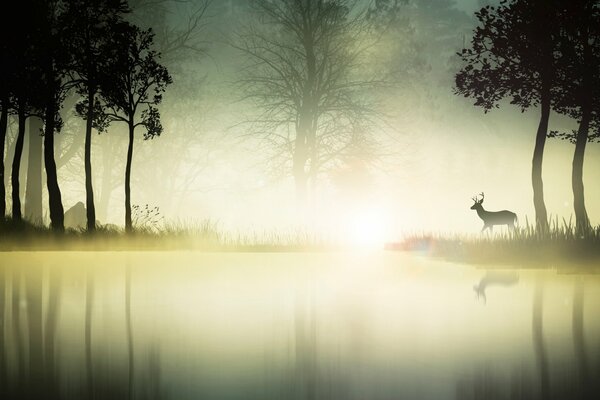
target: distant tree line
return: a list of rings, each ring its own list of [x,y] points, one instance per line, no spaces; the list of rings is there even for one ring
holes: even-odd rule
[[[455,93],[475,99],[475,105],[483,108],[486,112],[499,106],[502,100],[507,99],[523,111],[540,106],[540,120],[536,135],[532,166],[533,199],[535,208],[537,229],[541,232],[548,232],[548,220],[544,197],[542,175],[543,154],[547,137],[559,137],[572,141],[575,145],[572,166],[572,186],[577,233],[584,236],[590,229],[590,222],[586,211],[583,180],[583,168],[586,143],[598,139],[600,124],[600,0],[501,0],[497,6],[486,5],[475,14],[480,24],[474,31],[470,46],[463,49],[460,55],[464,64],[456,76]],[[549,119],[552,111],[576,119],[579,126],[574,132],[558,132],[549,130]]]
[[[113,122],[123,122],[128,125],[129,139],[125,175],[125,226],[127,231],[132,231],[130,184],[135,129],[143,129],[145,140],[160,135],[162,131],[157,105],[161,103],[163,93],[172,80],[166,68],[160,64],[160,54],[154,49],[152,29],[144,30],[125,19],[130,10],[126,0],[27,0],[8,4],[4,13],[20,22],[14,25],[3,24],[0,45],[0,62],[2,66],[0,77],[0,154],[4,155],[4,149],[9,116],[16,116],[18,129],[11,172],[12,219],[17,222],[22,220],[19,174],[25,136],[25,125],[28,118],[37,117],[43,121],[44,168],[46,172],[51,228],[57,231],[64,231],[64,214],[54,152],[54,135],[63,127],[60,111],[67,97],[75,91],[80,99],[76,107],[77,114],[86,121],[85,138],[85,158],[87,231],[95,231],[96,222],[91,167],[91,132],[93,127],[102,132]],[[6,216],[6,189],[4,185],[5,166],[2,159],[0,170],[0,216]],[[29,133],[33,137],[38,133],[33,131]]]

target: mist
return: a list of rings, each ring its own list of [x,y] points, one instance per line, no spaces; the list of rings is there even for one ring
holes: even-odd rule
[[[164,220],[180,223],[211,220],[224,229],[245,232],[302,227],[330,233],[341,222],[361,218],[365,215],[380,215],[390,240],[406,232],[437,231],[460,233],[476,232],[480,222],[469,208],[471,197],[484,191],[490,209],[513,209],[522,221],[534,219],[529,169],[539,109],[534,108],[524,113],[509,103],[487,114],[453,92],[453,78],[460,65],[455,54],[466,44],[477,22],[473,15],[477,3],[436,0],[403,3],[395,20],[372,43],[371,60],[361,60],[363,71],[386,74],[392,85],[376,94],[378,110],[386,114],[386,123],[373,128],[370,160],[358,166],[345,159],[320,171],[311,198],[311,213],[299,215],[293,180],[285,165],[271,162],[274,152],[258,135],[249,135],[248,121],[260,111],[252,101],[244,100],[237,85],[244,73],[245,55],[234,47],[252,11],[247,2],[132,2],[131,20],[155,29],[158,48],[174,82],[165,94],[160,109],[164,131],[160,137],[146,141],[138,136],[133,164],[132,193],[133,204],[158,208]],[[120,225],[124,215],[123,172],[127,141],[126,127],[113,124],[105,133],[92,135],[92,167],[100,223]],[[82,132],[86,123],[74,113],[75,94],[70,95],[60,113],[66,124],[56,138],[56,154],[65,210],[85,199]],[[560,221],[572,218],[572,196],[569,181],[573,144],[549,138],[544,160],[544,180],[549,214]],[[584,174],[589,217],[594,224],[598,221],[600,193],[598,186],[600,166],[597,145],[589,145]],[[576,128],[576,121],[553,114],[549,130],[567,131]],[[17,123],[10,119],[4,165],[11,165],[11,144],[16,135]],[[22,175],[27,173],[30,134],[26,135]],[[180,33],[188,33],[187,41],[164,47]],[[371,4],[355,3],[356,12],[368,9]],[[8,189],[11,183],[7,173],[5,180]],[[195,25],[189,23],[201,13]],[[32,120],[28,129],[36,130]]]

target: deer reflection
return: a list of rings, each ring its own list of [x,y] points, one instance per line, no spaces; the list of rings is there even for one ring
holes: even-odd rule
[[[478,299],[481,299],[485,304],[487,300],[486,289],[490,286],[510,286],[515,284],[519,281],[519,277],[517,273],[512,271],[488,271],[473,288]]]

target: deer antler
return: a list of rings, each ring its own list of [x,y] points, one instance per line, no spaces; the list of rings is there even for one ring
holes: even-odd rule
[[[480,194],[482,198],[481,199],[479,202],[480,204],[483,203],[484,199],[484,194],[482,191]]]

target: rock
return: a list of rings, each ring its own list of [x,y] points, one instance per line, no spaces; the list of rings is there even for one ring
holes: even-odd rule
[[[86,228],[87,224],[87,219],[86,210],[85,206],[83,202],[78,202],[64,213],[64,222],[65,228],[78,229],[82,229]]]

